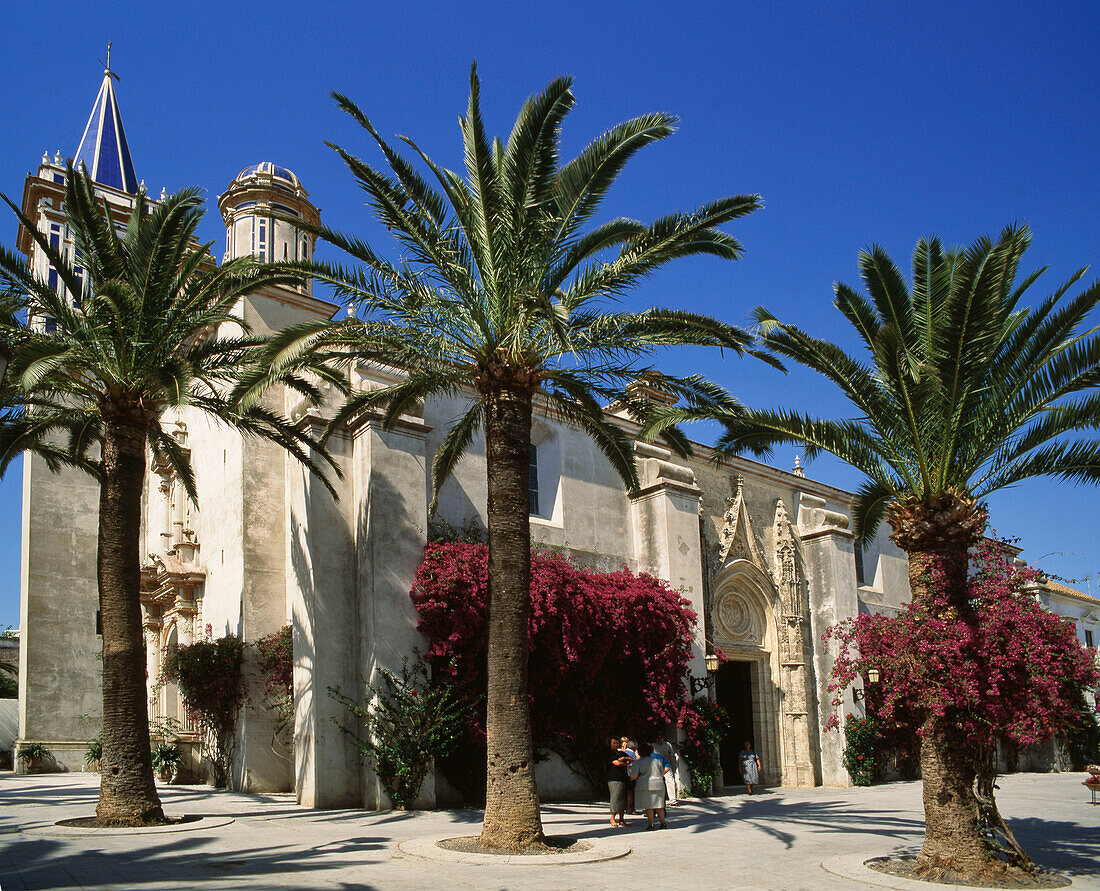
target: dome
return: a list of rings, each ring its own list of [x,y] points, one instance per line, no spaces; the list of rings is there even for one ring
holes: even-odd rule
[[[237,183],[255,177],[269,177],[277,181],[281,181],[287,184],[293,189],[301,189],[301,184],[297,176],[287,168],[276,165],[271,162],[262,162],[246,168],[241,171],[236,178]]]

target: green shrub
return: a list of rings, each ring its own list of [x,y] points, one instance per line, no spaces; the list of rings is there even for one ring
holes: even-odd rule
[[[845,724],[845,746],[843,756],[843,763],[854,785],[859,786],[871,786],[874,781],[876,748],[878,743],[878,730],[873,718],[847,714]]]
[[[152,767],[159,773],[165,774],[179,769],[183,763],[182,753],[176,746],[162,741],[152,749]]]
[[[328,693],[361,722],[362,734],[344,727],[340,728],[355,740],[362,762],[370,765],[384,785],[395,809],[404,810],[416,799],[433,759],[450,754],[465,734],[472,705],[461,700],[451,684],[432,685],[421,655],[418,651],[412,664],[405,657],[400,673],[379,669],[382,680],[380,685],[365,683],[369,703],[365,706],[342,695],[338,689],[330,688]]]
[[[85,762],[91,764],[98,763],[102,758],[103,748],[102,735],[101,733],[88,741],[84,757]]]
[[[38,760],[43,760],[52,757],[52,753],[43,743],[32,743],[22,747],[19,752],[19,758],[25,761]]]

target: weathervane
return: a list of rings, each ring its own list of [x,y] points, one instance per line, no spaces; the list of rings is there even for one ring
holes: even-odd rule
[[[104,74],[113,78],[117,81],[120,80],[119,76],[110,70],[110,56],[112,43],[110,40],[107,45],[106,56],[106,60],[99,60],[104,66]]]

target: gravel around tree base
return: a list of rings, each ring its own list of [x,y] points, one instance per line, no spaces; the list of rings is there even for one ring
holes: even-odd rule
[[[472,836],[440,840],[436,844],[442,848],[463,853],[503,855],[554,855],[583,852],[592,848],[590,843],[566,837],[546,837],[544,845],[517,850],[502,848],[483,847],[479,836]]]
[[[938,884],[959,885],[982,888],[1029,889],[1062,888],[1071,885],[1070,880],[1060,875],[1042,871],[1031,873],[1012,867],[1004,867],[1000,875],[991,875],[984,881],[972,881],[953,871],[940,869],[930,873],[919,873],[915,857],[883,857],[865,861],[865,866],[879,872],[906,879],[927,882],[931,886]]]
[[[186,815],[181,817],[169,818],[161,821],[146,823],[102,822],[95,816],[75,818],[57,821],[55,825],[68,828],[107,829],[129,829],[160,826],[169,826],[190,823],[199,821],[203,817],[196,815]]]

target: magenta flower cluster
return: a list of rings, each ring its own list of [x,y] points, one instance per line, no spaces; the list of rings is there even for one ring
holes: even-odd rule
[[[536,745],[553,748],[558,740],[585,747],[613,732],[640,736],[680,721],[690,701],[684,684],[696,618],[687,601],[660,579],[627,570],[605,574],[577,567],[560,556],[532,555],[531,608],[529,623],[529,695]],[[485,686],[486,621],[488,592],[487,547],[476,543],[429,544],[410,593],[420,617],[418,627],[430,644],[425,656],[471,700],[483,697]],[[484,702],[472,715],[471,736],[484,735]]]
[[[929,599],[911,603],[896,617],[862,615],[830,629],[823,637],[836,639],[842,647],[828,688],[834,695],[831,726],[837,726],[841,693],[871,668],[880,671],[880,684],[866,686],[868,704],[883,731],[923,732],[932,718],[945,718],[963,731],[974,746],[987,746],[1002,738],[1022,746],[1042,741],[1065,727],[1079,711],[1082,691],[1100,684],[1093,654],[1079,643],[1072,622],[1043,608],[1032,593],[1038,572],[1015,562],[1006,542],[985,540],[973,556],[964,605],[949,602],[946,567],[935,563],[930,571]]]

